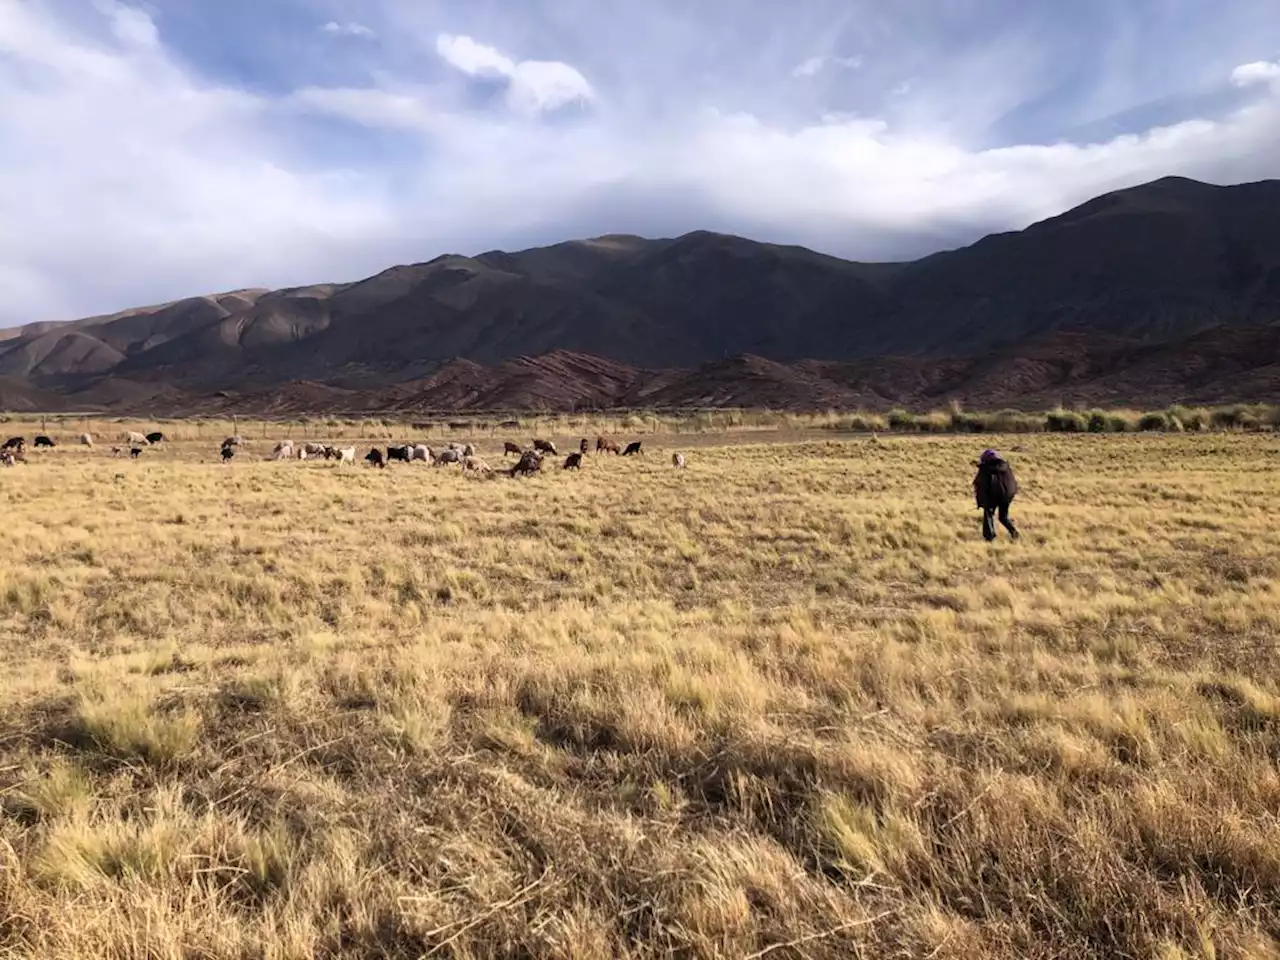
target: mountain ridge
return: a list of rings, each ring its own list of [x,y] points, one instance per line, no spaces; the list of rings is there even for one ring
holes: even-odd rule
[[[912,261],[856,263],[793,245],[771,244],[704,230],[658,240],[617,233],[512,252],[493,250],[471,256],[447,253],[421,263],[398,264],[360,280],[280,289],[245,288],[64,322],[38,323],[0,333],[0,374],[8,396],[111,406],[138,397],[272,396],[291,384],[311,384],[299,392],[321,400],[363,394],[388,402],[410,396],[460,404],[622,403],[640,396],[754,405],[853,402],[866,385],[850,386],[849,371],[868,363],[911,374],[920,385],[954,370],[1004,369],[1014,384],[1044,366],[1043,343],[1067,344],[1072,335],[1133,345],[1090,354],[1116,363],[1144,363],[1141,377],[1110,368],[1098,390],[1176,391],[1168,372],[1191,378],[1199,368],[1187,351],[1236,342],[1229,331],[1280,323],[1280,180],[1221,186],[1168,177],[1101,196],[1021,230],[990,234],[974,243]],[[890,391],[900,403],[923,399],[901,385]],[[1045,385],[1032,375],[1026,396]],[[989,385],[991,397],[1010,393]]]

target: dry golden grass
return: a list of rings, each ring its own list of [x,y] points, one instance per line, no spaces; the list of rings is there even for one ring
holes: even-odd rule
[[[0,578],[0,955],[46,958],[343,957],[1088,957],[1212,958],[1280,956],[1280,517],[1280,443],[1275,436],[904,438],[697,448],[686,472],[670,469],[671,437],[641,458],[589,457],[582,472],[487,480],[418,465],[379,470],[322,463],[215,462],[211,443],[178,442],[130,462],[73,447],[38,453],[0,476],[5,535]],[[984,544],[969,489],[972,457],[990,441],[1007,450],[1025,490],[1014,508],[1024,539]]]

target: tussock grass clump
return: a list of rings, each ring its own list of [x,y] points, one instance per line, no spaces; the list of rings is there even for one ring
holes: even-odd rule
[[[720,433],[698,436],[688,417],[643,418],[644,457],[586,456],[582,470],[484,482],[447,469],[208,460],[207,424],[169,424],[178,439],[134,464],[65,450],[4,472],[7,550],[0,554],[0,954],[18,957],[922,957],[1263,957],[1275,954],[1280,921],[1280,649],[1280,527],[1274,439],[1241,426],[1244,408],[1227,425],[1192,407],[1159,411],[1161,427],[1140,432],[1134,411],[1053,411],[1071,430],[1051,430],[1045,414],[951,409],[868,420],[871,438],[815,429],[783,444],[772,433],[800,426],[856,429],[851,414],[704,414]],[[973,456],[989,444],[1013,461],[1022,489],[1013,509],[1024,536],[983,543],[970,489]],[[563,439],[619,430],[621,417],[523,417],[521,433]],[[373,442],[402,424],[340,418],[304,424]],[[478,437],[482,455],[498,463],[505,428]],[[432,417],[430,429],[458,437],[477,427]]]

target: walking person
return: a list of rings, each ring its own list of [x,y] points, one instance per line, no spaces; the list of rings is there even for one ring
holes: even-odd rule
[[[1010,505],[1018,491],[1018,486],[1011,466],[992,449],[988,449],[983,452],[977,465],[978,472],[974,480],[974,489],[977,506],[983,510],[983,538],[992,542],[996,537],[996,518],[1006,528],[1013,539],[1018,539],[1019,533],[1008,514]]]

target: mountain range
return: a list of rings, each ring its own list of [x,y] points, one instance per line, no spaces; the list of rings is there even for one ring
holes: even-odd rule
[[[1280,180],[1219,187],[1181,178],[1167,178],[1096,198],[1057,217],[912,262],[858,264],[808,250],[700,231],[669,240],[613,235],[521,251],[441,256],[421,264],[395,266],[365,280],[278,290],[246,289],[67,322],[33,324],[0,333],[0,409],[192,413],[225,410],[266,413],[724,406],[791,408],[930,406],[956,398],[973,406],[1027,406],[1057,403],[1215,402],[1274,398],[1280,378]]]

